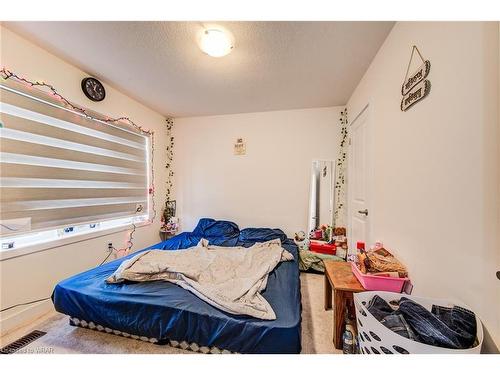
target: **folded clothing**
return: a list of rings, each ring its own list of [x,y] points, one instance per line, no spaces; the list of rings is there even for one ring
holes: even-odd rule
[[[367,303],[367,308],[370,313],[385,326],[401,336],[426,344],[445,348],[456,349],[467,349],[473,346],[475,341],[477,328],[475,314],[472,312],[460,306],[447,307],[433,305],[431,311],[428,310],[421,305],[406,297],[402,297],[399,301],[390,301],[396,306],[394,308],[380,296],[376,295]]]

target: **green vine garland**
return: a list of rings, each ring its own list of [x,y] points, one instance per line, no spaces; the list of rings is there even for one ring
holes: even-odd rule
[[[346,193],[347,153],[348,127],[347,107],[341,113],[340,121],[341,129],[341,138],[339,154],[336,167],[335,192],[335,206],[334,217],[335,227],[345,227],[346,221],[345,207],[346,203]]]
[[[174,138],[172,135],[172,131],[174,123],[171,118],[167,118],[166,121],[167,124],[166,129],[166,135],[169,143],[166,148],[167,155],[166,168],[168,172],[167,176],[166,185],[166,202],[169,202],[171,199],[171,195],[172,191],[174,171],[172,169],[173,154],[174,142]]]

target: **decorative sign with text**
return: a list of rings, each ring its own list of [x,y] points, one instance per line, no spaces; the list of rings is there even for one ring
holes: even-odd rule
[[[234,146],[234,155],[246,155],[246,145],[242,138],[238,138],[235,143]]]
[[[431,86],[430,81],[426,79],[426,80],[422,81],[411,89],[403,98],[401,102],[401,110],[404,111],[408,110],[412,106],[424,98],[429,94]]]
[[[427,59],[411,76],[406,79],[402,86],[402,95],[406,95],[409,91],[424,79],[428,76],[430,69],[430,63]]]
[[[400,107],[402,111],[406,111],[429,94],[431,86],[430,80],[426,79],[430,71],[430,67],[431,65],[429,60],[425,60],[416,46],[413,46],[411,55],[404,81],[401,88],[401,92],[403,96]],[[412,75],[408,76],[409,69],[412,61],[413,55],[416,50],[421,59],[422,63],[416,71]]]

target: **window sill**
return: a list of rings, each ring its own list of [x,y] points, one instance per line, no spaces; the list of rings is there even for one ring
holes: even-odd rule
[[[125,224],[117,227],[106,229],[92,233],[87,233],[44,243],[37,244],[16,249],[6,250],[0,251],[0,262],[9,259],[49,250],[55,248],[72,244],[117,233],[130,229],[130,224]],[[137,228],[148,226],[152,224],[150,221],[143,221],[135,224]]]

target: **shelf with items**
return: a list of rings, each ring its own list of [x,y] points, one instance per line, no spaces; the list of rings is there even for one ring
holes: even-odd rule
[[[179,229],[179,219],[175,216],[176,212],[176,200],[172,201],[167,201],[162,217],[162,224],[160,230],[160,236],[163,242],[164,241],[174,236],[178,233]]]
[[[174,217],[170,218],[168,222],[162,224],[162,225],[159,232],[160,232],[160,236],[162,240],[163,241],[164,241],[174,236],[178,233],[179,228],[178,219]]]
[[[312,230],[309,235],[309,250],[322,253],[336,255],[343,259],[346,259],[348,246],[347,245],[346,228],[341,227],[335,228],[328,225],[321,225],[318,229]]]

